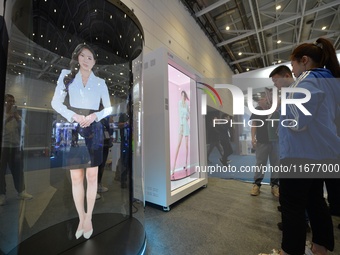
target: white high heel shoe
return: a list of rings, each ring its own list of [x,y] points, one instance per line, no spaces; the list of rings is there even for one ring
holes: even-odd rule
[[[93,233],[93,229],[89,230],[91,231],[85,232],[84,231],[83,235],[85,239],[89,239]]]
[[[76,231],[75,235],[76,239],[78,239],[83,235],[84,231],[83,229]]]

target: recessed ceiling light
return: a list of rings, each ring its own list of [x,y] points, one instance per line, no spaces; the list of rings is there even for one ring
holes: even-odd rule
[[[230,30],[230,27],[228,26],[226,26],[226,30]]]
[[[276,10],[277,10],[281,9],[281,5],[277,5],[279,6],[276,6]]]
[[[324,30],[328,27],[324,26],[323,25],[322,30]]]
[[[239,52],[238,55],[241,56],[242,54],[242,52]]]
[[[283,41],[280,40],[278,40],[277,43],[279,44]]]

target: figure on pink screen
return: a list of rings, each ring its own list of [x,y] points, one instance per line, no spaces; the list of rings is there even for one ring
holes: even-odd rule
[[[187,171],[188,150],[189,130],[189,125],[188,123],[190,114],[189,110],[189,106],[187,102],[189,99],[187,94],[184,90],[182,91],[181,92],[181,99],[178,103],[180,125],[179,128],[179,137],[178,144],[176,149],[175,158],[172,170],[171,171],[171,175],[173,176],[175,172],[176,164],[180,147],[181,146],[183,137],[185,137],[185,147],[186,159],[185,164],[183,168],[183,170]]]

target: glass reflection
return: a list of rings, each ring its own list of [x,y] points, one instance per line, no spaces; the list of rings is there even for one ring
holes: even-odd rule
[[[4,120],[2,138],[2,149],[1,154],[2,158],[0,164],[0,206],[6,205],[6,183],[5,176],[7,168],[10,172],[12,176],[13,180],[14,187],[17,192],[18,199],[29,200],[34,197],[25,191],[25,186],[23,168],[23,147],[22,145],[24,137],[25,123],[22,119],[15,104],[15,100],[14,96],[10,94],[6,94],[4,102],[5,103],[4,110]]]

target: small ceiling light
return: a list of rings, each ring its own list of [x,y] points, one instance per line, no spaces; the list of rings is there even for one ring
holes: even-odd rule
[[[283,41],[280,40],[278,40],[277,43],[279,44]]]
[[[276,10],[277,10],[281,9],[281,5],[277,5],[279,6],[276,6]]]
[[[246,71],[249,71],[251,69],[247,68]]]
[[[324,26],[323,25],[322,30],[324,30],[328,27]]]
[[[279,60],[278,59],[278,63],[281,63],[283,61]]]
[[[239,52],[238,55],[241,56],[242,54],[242,52]]]
[[[226,26],[226,30],[230,30],[230,27],[228,26]]]

